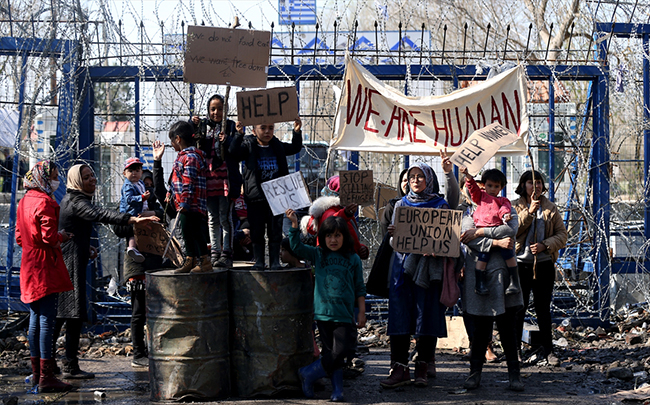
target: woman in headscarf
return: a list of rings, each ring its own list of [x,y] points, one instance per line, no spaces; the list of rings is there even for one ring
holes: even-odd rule
[[[61,202],[61,208],[59,222],[59,229],[64,229],[74,235],[70,240],[62,244],[63,257],[74,287],[74,291],[68,291],[60,294],[55,333],[55,337],[59,335],[62,325],[66,323],[66,340],[65,347],[66,353],[62,363],[62,377],[68,379],[83,379],[94,378],[94,374],[83,371],[79,368],[78,359],[79,338],[83,322],[87,320],[86,304],[86,269],[89,259],[94,259],[97,255],[97,251],[90,243],[94,221],[106,224],[127,225],[158,220],[156,216],[144,217],[134,217],[129,214],[103,208],[93,204],[92,200],[96,187],[97,180],[91,167],[85,164],[79,164],[71,167],[67,176],[67,193]]]
[[[74,236],[63,230],[59,231],[59,206],[51,195],[59,186],[57,166],[49,161],[40,161],[25,175],[24,186],[28,191],[19,203],[17,210],[16,241],[22,248],[22,254],[20,274],[21,300],[30,306],[29,342],[32,371],[32,385],[38,384],[40,392],[59,392],[71,390],[72,386],[58,380],[54,375],[56,364],[53,354],[53,333],[56,320],[57,293],[73,290],[73,286],[68,275],[62,256],[61,244]]]
[[[411,383],[408,360],[411,335],[418,335],[417,347],[417,360],[415,364],[415,385],[423,387],[428,384],[428,362],[433,356],[438,337],[446,337],[445,305],[440,303],[442,288],[442,281],[431,281],[426,289],[418,283],[406,272],[405,265],[407,258],[419,260],[422,255],[406,254],[395,251],[392,257],[389,291],[389,316],[387,333],[390,337],[391,357],[391,369],[389,377],[380,383],[385,388],[393,388]],[[408,169],[409,192],[395,204],[395,212],[402,206],[422,208],[434,208],[449,209],[449,205],[439,193],[438,180],[432,168],[424,163],[417,163]],[[450,258],[430,257],[431,266],[443,267]],[[389,233],[394,233],[394,213],[392,224],[388,228]],[[458,191],[456,186],[456,196]]]

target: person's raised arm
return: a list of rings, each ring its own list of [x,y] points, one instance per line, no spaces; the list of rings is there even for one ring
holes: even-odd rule
[[[301,129],[302,125],[301,119],[299,117],[295,119],[293,129],[292,140],[290,144],[282,143],[284,149],[285,155],[293,155],[299,153],[303,146],[302,139],[302,133]]]

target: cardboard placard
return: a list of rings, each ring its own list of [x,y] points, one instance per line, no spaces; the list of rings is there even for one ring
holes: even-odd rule
[[[339,171],[339,176],[340,186],[339,190],[340,202],[343,207],[351,203],[355,203],[361,206],[369,205],[373,203],[375,190],[373,179],[373,170],[349,170],[347,171]]]
[[[394,187],[381,183],[374,183],[374,187],[375,191],[374,196],[375,203],[362,209],[361,213],[362,217],[378,220],[382,217],[386,204],[393,198],[397,197],[398,193]]]
[[[460,237],[463,212],[457,210],[426,208],[420,208],[401,206],[396,208],[394,219],[395,230],[393,236],[391,245],[395,251],[406,253],[429,254],[433,253],[438,256],[453,257],[458,257],[460,253]]]
[[[187,48],[185,53],[184,70],[184,81],[192,83],[217,84],[227,84],[245,87],[266,87],[269,60],[271,35],[269,31],[260,31],[200,26],[188,26]]]
[[[306,207],[311,205],[311,199],[305,182],[301,172],[300,171],[275,179],[260,184],[271,209],[274,215],[284,214],[285,211],[290,208],[295,210],[301,208]]]
[[[519,139],[517,135],[496,122],[475,131],[471,135],[450,158],[451,162],[459,166],[464,166],[468,168],[469,173],[475,176],[481,169],[498,151],[503,146],[511,144]]]
[[[296,119],[299,115],[297,91],[295,86],[290,87],[272,88],[260,90],[239,92],[237,94],[237,102],[238,120],[245,126],[255,125],[259,124],[292,121]]]
[[[183,261],[183,255],[180,248],[180,245],[176,239],[172,237],[163,224],[156,222],[150,222],[146,224],[134,224],[133,228],[137,247],[140,252],[149,253],[162,256],[171,236],[172,242],[170,243],[165,256],[171,260],[174,265],[180,266]]]

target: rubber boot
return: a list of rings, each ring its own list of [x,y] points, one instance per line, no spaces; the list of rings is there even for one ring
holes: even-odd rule
[[[343,369],[339,368],[333,372],[331,377],[332,389],[332,393],[330,398],[332,402],[343,402],[345,401],[343,393]]]
[[[40,378],[40,358],[38,357],[30,357],[32,369],[32,386],[35,386],[39,384]]]
[[[258,270],[264,270],[265,266],[265,245],[263,244],[253,243],[253,251],[255,258],[255,264],[253,265],[253,269]]]
[[[315,381],[319,379],[327,376],[327,374],[322,366],[320,358],[309,365],[299,369],[299,376],[302,384],[302,388],[304,395],[308,398],[314,398],[314,391],[313,386]]]
[[[480,385],[482,371],[483,361],[470,361],[470,374],[464,383],[464,388],[471,390],[478,388]]]
[[[196,266],[192,268],[191,273],[203,273],[212,272],[213,270],[212,263],[210,259],[210,255],[206,253],[206,255],[201,256],[199,260],[197,260],[196,265]]]
[[[388,378],[380,382],[380,384],[383,388],[387,388],[389,389],[405,385],[411,385],[410,372],[408,366],[401,363],[395,362],[391,368],[390,373]]]
[[[510,283],[505,292],[506,295],[511,295],[516,294],[520,292],[518,272],[518,268],[519,267],[516,266],[512,267],[508,267],[508,271],[510,279]]]
[[[427,364],[427,376],[431,378],[435,378],[437,374],[436,371],[435,354],[434,352],[431,358]]]
[[[415,387],[428,387],[428,378],[427,374],[428,368],[428,363],[423,361],[415,361],[414,383]]]
[[[269,243],[269,254],[270,270],[282,270],[283,268],[280,263],[280,251],[281,243]]]
[[[63,382],[57,379],[54,375],[54,368],[56,367],[56,363],[55,359],[40,359],[40,368],[39,391],[40,393],[57,392],[64,392],[69,391],[74,387],[71,385]]]
[[[92,379],[96,376],[92,373],[84,371],[79,368],[78,359],[73,359],[63,358],[62,362],[63,366],[62,371],[62,378],[67,379]]]
[[[175,273],[178,274],[190,273],[194,266],[195,261],[194,258],[190,257],[186,257],[184,260],[183,264],[178,268],[172,271]]]
[[[487,295],[489,294],[489,290],[487,288],[486,283],[486,270],[475,270],[475,293],[482,296]]]
[[[508,389],[514,391],[524,391],[524,385],[521,379],[520,370],[520,366],[518,360],[513,362],[507,362],[508,371],[509,383]]]

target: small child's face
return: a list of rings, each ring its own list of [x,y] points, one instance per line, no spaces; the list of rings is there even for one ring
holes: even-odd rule
[[[326,245],[329,250],[333,252],[337,251],[342,247],[343,243],[343,236],[341,232],[337,230],[337,231],[334,232],[330,234],[326,235]]]
[[[264,146],[268,145],[271,140],[274,136],[274,124],[258,124],[260,125],[255,125],[253,130],[256,137],[260,145]]]
[[[486,180],[485,185],[485,190],[488,195],[495,197],[497,197],[499,193],[503,188],[503,187],[500,182],[495,182],[491,180]]]
[[[210,119],[211,120],[215,122],[221,122],[223,119],[223,102],[217,99],[211,101],[208,110],[208,115]]]
[[[130,181],[131,182],[136,182],[140,180],[142,175],[142,166],[140,165],[132,165],[125,169],[123,174],[125,175],[126,179]]]

